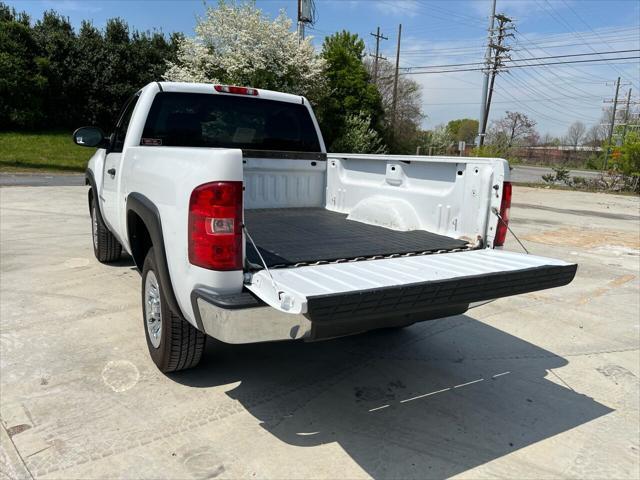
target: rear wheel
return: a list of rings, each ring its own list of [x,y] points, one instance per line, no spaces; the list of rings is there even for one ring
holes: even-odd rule
[[[97,207],[97,201],[94,193],[91,203],[91,211],[90,211],[92,226],[92,238],[95,257],[102,263],[109,263],[118,260],[121,256],[122,246],[115,237],[108,229],[104,223]]]
[[[204,349],[205,335],[180,316],[171,311],[166,300],[166,296],[156,268],[153,248],[151,248],[145,259],[142,274],[142,297],[143,319],[148,348],[153,361],[162,372],[171,372],[190,368],[195,366],[199,363]]]

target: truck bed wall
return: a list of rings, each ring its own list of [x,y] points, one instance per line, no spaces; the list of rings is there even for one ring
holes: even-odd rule
[[[481,235],[488,246],[492,245],[497,219],[490,211],[491,207],[499,208],[500,203],[495,184],[500,190],[504,180],[508,179],[508,163],[501,159],[383,155],[328,154],[327,166],[326,209],[348,214],[350,219],[398,230],[423,230],[456,238],[466,237],[474,242]]]
[[[245,158],[243,162],[243,173],[245,189],[244,198],[244,209],[269,208],[325,207],[325,195],[327,162],[318,160],[260,159]]]
[[[482,237],[486,245],[492,245],[497,219],[490,211],[491,207],[499,208],[500,204],[495,185],[501,188],[504,180],[508,178],[508,164],[505,160],[482,158],[336,154],[328,154],[328,161],[318,161],[286,159],[244,158],[243,163],[243,175],[245,186],[244,209],[320,207],[349,215],[349,219],[402,231],[423,230],[455,238],[466,238],[473,242]]]

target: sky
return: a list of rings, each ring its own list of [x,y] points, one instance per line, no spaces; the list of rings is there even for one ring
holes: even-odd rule
[[[398,25],[402,24],[400,63],[401,71],[420,84],[422,89],[423,127],[428,129],[456,118],[479,118],[483,72],[477,71],[415,74],[420,66],[480,63],[484,57],[491,0],[315,0],[317,17],[314,25],[306,31],[314,37],[314,43],[319,49],[325,36],[344,29],[357,33],[365,40],[368,51],[373,53],[375,40],[371,33],[379,27],[388,40],[381,40],[381,55],[395,61]],[[497,77],[489,120],[500,118],[507,111],[521,111],[537,122],[537,128],[541,135],[563,136],[571,123],[579,120],[589,126],[601,123],[603,109],[615,94],[615,80],[621,75],[620,98],[625,97],[631,87],[633,100],[640,101],[640,62],[636,59],[509,69]],[[512,47],[511,59],[640,49],[640,0],[497,0],[497,11],[513,19],[516,29],[506,43]],[[3,0],[18,10],[29,12],[35,21],[46,10],[53,9],[65,16],[77,27],[83,19],[91,20],[97,27],[103,27],[108,18],[120,16],[137,30],[160,30],[166,33],[180,31],[191,37],[198,16],[203,14],[207,5],[215,6],[217,1],[187,0],[16,0]],[[297,11],[297,0],[257,0],[257,6],[273,17],[282,9],[293,19]],[[575,60],[590,58],[639,57],[639,51],[571,58]],[[476,69],[477,65],[429,70]],[[547,62],[568,60],[561,57]],[[517,64],[546,62],[537,60]]]

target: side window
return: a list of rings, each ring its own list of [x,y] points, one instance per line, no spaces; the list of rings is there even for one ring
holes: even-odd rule
[[[139,94],[137,92],[125,105],[123,112],[121,115],[115,130],[113,143],[110,153],[118,153],[122,152],[128,128],[131,120],[132,114],[139,98]]]

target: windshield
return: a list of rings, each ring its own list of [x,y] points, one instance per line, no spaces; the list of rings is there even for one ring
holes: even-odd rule
[[[233,95],[163,92],[156,95],[147,119],[141,140],[141,145],[153,146],[208,147],[239,148],[243,149],[312,152],[320,152],[320,146],[315,127],[308,110],[304,105]]]

